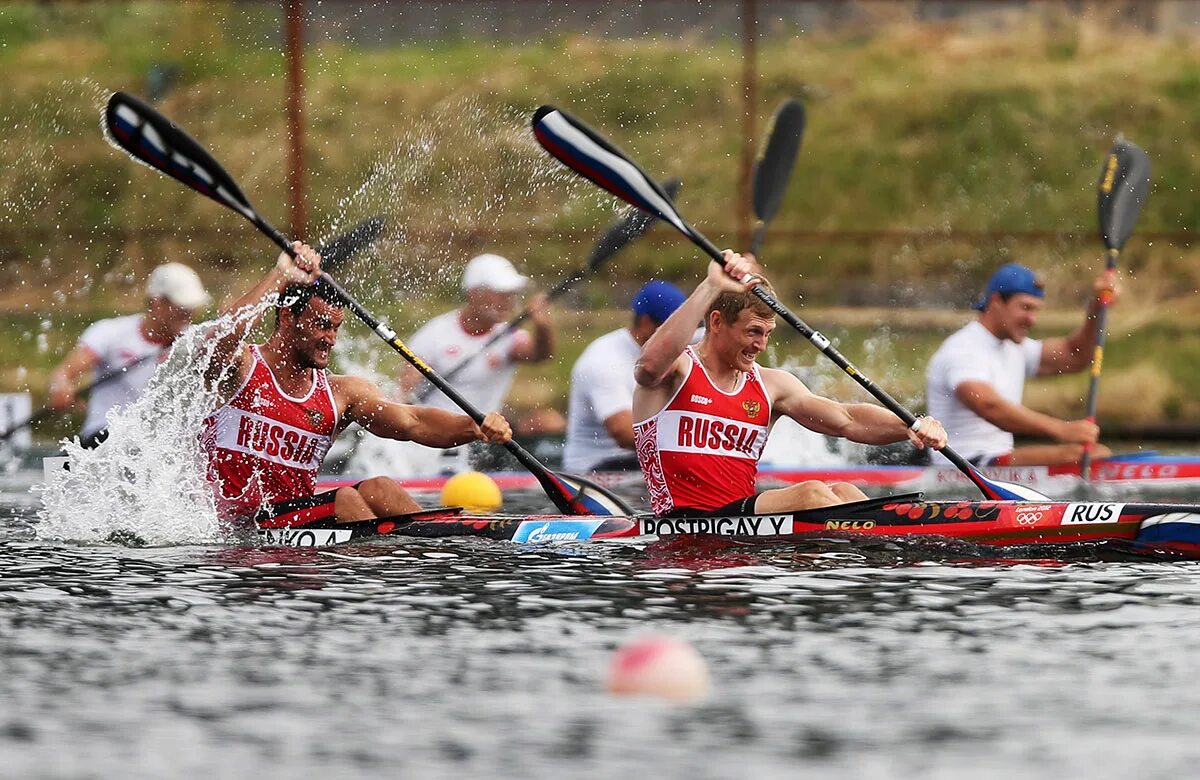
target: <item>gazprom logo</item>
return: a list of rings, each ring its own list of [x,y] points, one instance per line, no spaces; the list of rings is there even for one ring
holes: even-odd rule
[[[511,541],[519,543],[540,543],[588,540],[603,521],[527,521],[521,522]]]

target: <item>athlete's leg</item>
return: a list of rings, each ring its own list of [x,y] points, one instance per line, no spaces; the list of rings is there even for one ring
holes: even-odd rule
[[[765,514],[823,507],[846,502],[829,486],[822,482],[813,480],[799,483],[783,488],[768,490],[758,496],[754,505],[755,512]]]
[[[1020,466],[1031,465],[1046,465],[1079,463],[1083,454],[1083,446],[1078,444],[1045,444],[1018,447],[1014,449],[1006,465]],[[1103,458],[1111,456],[1111,449],[1101,444],[1092,445],[1091,452],[1093,458]]]
[[[385,477],[376,477],[364,481],[357,486],[358,492],[374,513],[375,517],[386,517],[420,511],[421,507],[395,480]]]
[[[867,496],[857,487],[849,483],[843,482],[829,483],[830,490],[840,499],[842,503],[846,503],[867,500]]]
[[[359,520],[373,519],[377,517],[364,498],[355,487],[348,486],[337,489],[334,504],[335,514],[339,522],[347,522]]]

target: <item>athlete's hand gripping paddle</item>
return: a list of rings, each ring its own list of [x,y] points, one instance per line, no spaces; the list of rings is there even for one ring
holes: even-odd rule
[[[652,214],[669,223],[700,248],[714,261],[723,263],[721,252],[705,237],[681,217],[671,201],[640,167],[604,138],[575,118],[551,106],[543,106],[534,113],[532,125],[535,136],[549,153],[572,170],[625,201]],[[867,378],[838,351],[825,336],[811,328],[760,285],[752,288],[755,295],[806,338],[834,363],[910,427],[918,425],[916,416]],[[972,481],[987,498],[998,500],[1050,500],[1041,494],[1023,486],[988,479],[948,446],[941,452]]]
[[[105,129],[113,143],[133,157],[242,215],[286,252],[294,256],[291,242],[255,210],[232,178],[201,145],[180,128],[143,102],[118,91],[109,99],[104,116]],[[573,514],[629,514],[620,499],[586,486],[572,486],[566,478],[552,473],[516,442],[510,441],[505,446],[538,480],[548,496],[561,512]],[[327,273],[322,271],[316,284],[323,285],[384,341],[409,362],[479,425],[484,416],[402,342],[391,328],[371,314]]]

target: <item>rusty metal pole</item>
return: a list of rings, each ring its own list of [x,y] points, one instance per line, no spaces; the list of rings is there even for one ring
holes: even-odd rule
[[[751,202],[752,173],[755,158],[756,140],[757,73],[757,41],[758,13],[757,0],[742,0],[743,40],[743,136],[739,190],[738,220],[739,224],[739,249],[744,249],[749,243],[752,229]]]
[[[286,14],[286,42],[288,70],[287,122],[289,141],[289,178],[291,235],[295,238],[306,237],[304,129],[303,120],[303,0],[285,0]]]

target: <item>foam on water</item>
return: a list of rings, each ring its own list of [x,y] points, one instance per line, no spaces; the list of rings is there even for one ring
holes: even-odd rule
[[[68,468],[49,472],[46,482],[36,488],[42,500],[37,531],[40,538],[103,541],[115,532],[132,532],[149,544],[212,542],[222,538],[212,492],[205,476],[204,458],[198,442],[204,418],[217,406],[218,395],[204,379],[204,369],[212,363],[219,338],[240,329],[275,303],[272,296],[256,307],[188,328],[176,341],[143,394],[135,403],[110,410],[107,416],[109,438],[96,449],[83,449],[77,437],[63,442]]]

